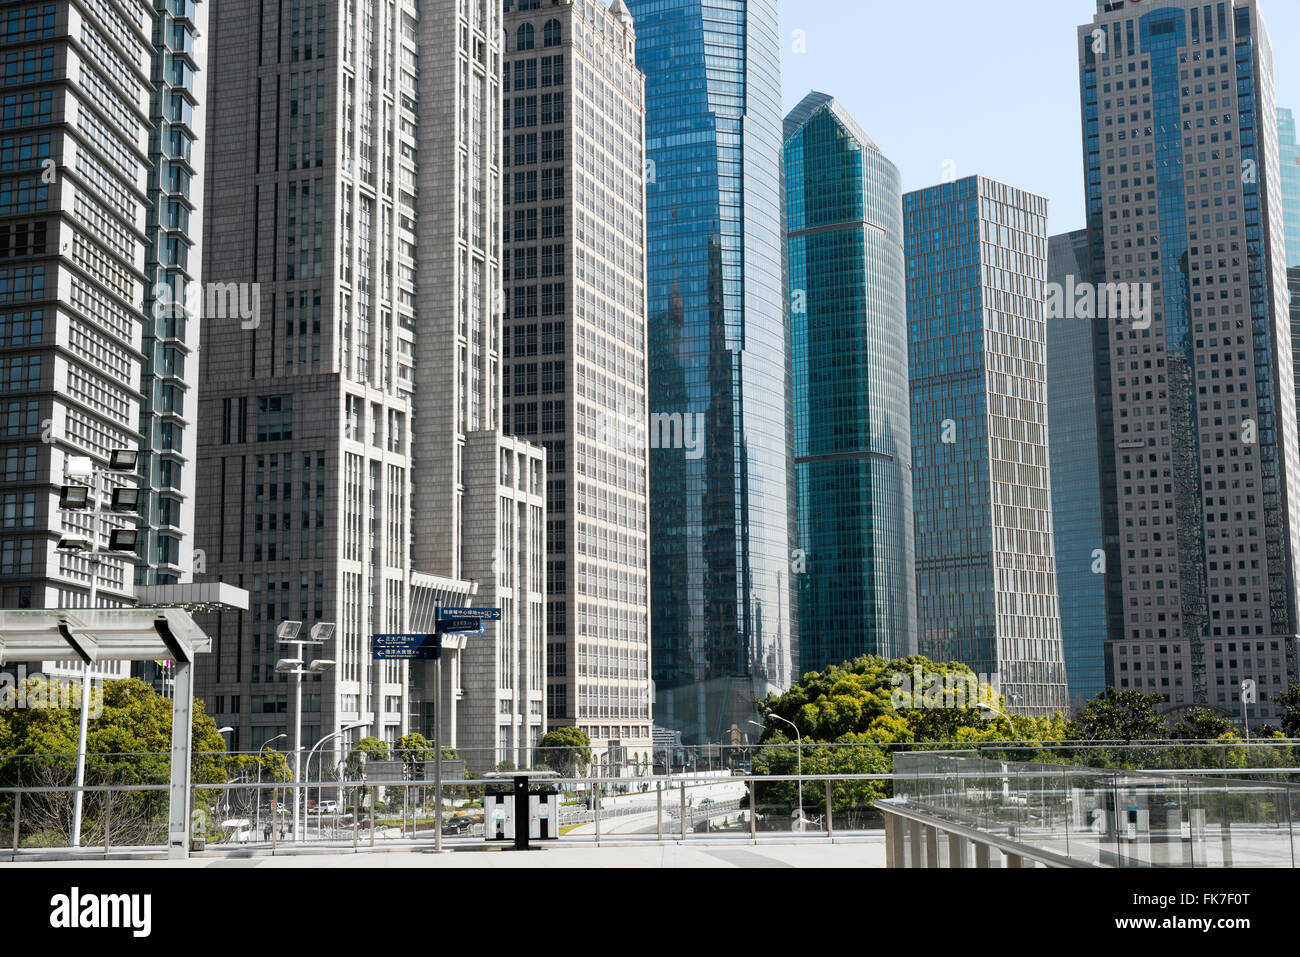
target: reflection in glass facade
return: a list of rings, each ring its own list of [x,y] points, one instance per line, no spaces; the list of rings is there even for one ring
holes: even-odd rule
[[[1085,703],[1105,690],[1106,593],[1097,438],[1096,399],[1092,357],[1092,323],[1087,317],[1052,317],[1047,322],[1048,403],[1053,521],[1063,647],[1072,706]],[[1048,249],[1048,282],[1069,290],[1091,283],[1087,230],[1050,237]]]
[[[1298,143],[1295,117],[1290,109],[1279,108],[1277,112],[1279,133],[1279,166],[1281,178],[1282,203],[1287,252],[1287,268],[1300,268],[1300,143]]]
[[[1300,144],[1297,140],[1296,122],[1292,110],[1279,108],[1277,112],[1279,132],[1279,166],[1281,177],[1282,206],[1287,249],[1288,289],[1290,296],[1290,322],[1293,358],[1300,355]],[[1298,379],[1296,392],[1297,414],[1300,419],[1300,372],[1296,372]]]
[[[914,474],[917,611],[920,651],[936,661],[959,661],[996,680],[1009,708],[1018,713],[1044,715],[1066,708],[1066,677],[1062,651],[1052,524],[1047,425],[1045,289],[1047,249],[1047,199],[981,177],[973,177],[907,194],[904,203]]]
[[[649,360],[651,431],[651,617],[656,724],[682,732],[685,743],[712,741],[756,716],[755,699],[788,687],[794,674],[796,624],[790,568],[794,518],[788,332],[785,303],[781,177],[780,51],[776,0],[628,0],[638,39],[638,66],[646,73],[646,103]]]
[[[1297,470],[1295,384],[1291,350],[1282,338],[1286,312],[1285,243],[1278,213],[1281,194],[1271,45],[1255,0],[1214,3],[1174,0],[1137,7],[1099,2],[1095,19],[1077,29],[1092,274],[1098,282],[1149,285],[1153,293],[1150,315],[1113,315],[1094,324],[1110,602],[1110,664],[1117,688],[1164,694],[1173,709],[1206,705],[1241,716],[1240,682],[1251,677],[1260,690],[1252,718],[1276,723],[1275,696],[1285,688],[1296,633],[1294,572],[1300,541],[1290,516],[1300,498]]]
[[[785,119],[785,161],[788,259],[790,274],[797,522],[803,570],[796,566],[801,621],[818,623],[801,635],[800,666],[807,673],[869,653],[895,659],[916,653],[910,417],[907,376],[907,324],[900,174],[836,100],[824,94],[811,93]]]

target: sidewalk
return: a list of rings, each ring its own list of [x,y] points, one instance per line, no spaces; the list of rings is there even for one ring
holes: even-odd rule
[[[681,868],[824,867],[849,868],[884,868],[885,862],[884,834],[841,843],[753,844],[746,842],[693,840],[686,844],[673,843],[599,847],[564,844],[549,845],[538,851],[518,852],[500,847],[462,846],[438,855],[430,849],[381,849],[359,853],[317,850],[305,854],[196,856],[188,861],[88,859],[20,862],[3,865],[9,868],[25,867],[94,869],[99,868],[313,868],[330,867],[476,869],[481,868],[573,868],[592,867]]]

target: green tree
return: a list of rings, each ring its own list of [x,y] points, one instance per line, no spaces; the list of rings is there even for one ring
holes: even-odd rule
[[[1277,701],[1282,711],[1282,731],[1285,736],[1292,739],[1300,738],[1300,684],[1292,684],[1286,692],[1278,697]]]
[[[137,679],[104,682],[91,690],[91,717],[88,722],[86,780],[91,785],[165,784],[169,780],[172,702],[158,695],[150,685]],[[0,785],[71,786],[74,782],[80,708],[79,682],[65,691],[61,682],[34,676],[25,679],[27,700],[71,700],[73,707],[31,707],[0,712],[0,754],[10,756],[0,764]],[[104,808],[111,800],[112,843],[158,843],[164,840],[166,791],[150,792],[90,792],[85,801],[82,839],[87,845],[103,841]],[[198,785],[229,780],[225,741],[200,699],[194,701],[191,738],[193,782]],[[23,816],[47,834],[33,839],[61,845],[70,842],[73,795],[49,793],[25,797]],[[197,808],[215,801],[215,792],[198,789],[194,800]]]
[[[1071,724],[1070,738],[1089,741],[1121,741],[1127,744],[1137,741],[1165,738],[1170,735],[1165,719],[1156,712],[1156,708],[1166,700],[1162,694],[1146,694],[1136,690],[1117,691],[1112,687],[1107,687],[1104,691],[1086,705]]]
[[[561,727],[550,730],[541,740],[538,755],[534,762],[540,767],[545,767],[555,771],[563,777],[573,777],[581,773],[591,762],[590,739],[586,732],[576,727]]]
[[[777,716],[793,723],[806,743],[835,742],[850,734],[860,736],[866,741],[882,743],[908,742],[1005,740],[1008,735],[1021,736],[1003,720],[990,721],[991,712],[977,706],[980,702],[1004,712],[1004,700],[962,663],[938,664],[920,655],[892,660],[870,655],[806,675],[787,692],[758,702],[767,717],[761,742],[792,733],[788,724],[771,716]],[[1063,736],[1063,723],[1057,731]]]
[[[1182,740],[1204,740],[1211,741],[1226,737],[1237,737],[1232,722],[1211,709],[1202,707],[1194,707],[1188,709],[1172,730],[1172,737]]]

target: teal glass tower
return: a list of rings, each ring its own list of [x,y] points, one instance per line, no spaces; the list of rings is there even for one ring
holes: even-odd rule
[[[900,658],[916,652],[910,415],[908,403],[906,294],[900,173],[835,99],[814,91],[785,118],[785,168],[788,260],[790,275],[798,547],[804,563],[797,575],[800,621],[818,621],[801,636],[800,663],[806,673],[868,653]]]
[[[652,667],[656,725],[682,732],[686,744],[735,738],[757,714],[755,700],[788,687],[794,675],[797,632],[791,577],[794,514],[788,318],[786,310],[781,166],[780,47],[776,0],[627,0],[637,35],[637,65],[646,75],[646,193],[649,356]]]
[[[1047,360],[1053,526],[1059,591],[1062,640],[1071,706],[1080,706],[1100,694],[1110,682],[1106,678],[1107,605],[1101,486],[1097,438],[1096,384],[1094,379],[1092,322],[1085,318],[1052,317],[1047,320]],[[1048,248],[1048,281],[1066,291],[1092,284],[1087,229],[1050,237]]]
[[[1286,258],[1288,269],[1300,268],[1300,144],[1297,140],[1297,130],[1294,114],[1291,109],[1278,108],[1279,148],[1279,167],[1281,179],[1283,217],[1286,240]]]
[[[1047,199],[977,175],[904,195],[904,216],[914,477],[918,631],[921,651],[936,661],[961,661],[996,684],[1016,713],[1047,716],[1066,707],[1066,677],[1062,651],[1052,522],[1047,403],[1045,295],[1047,240]]]

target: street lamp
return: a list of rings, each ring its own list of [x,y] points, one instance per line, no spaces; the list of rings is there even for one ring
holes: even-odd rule
[[[794,723],[770,711],[767,716],[788,723],[794,730],[796,735],[798,754],[798,799],[799,803],[798,814],[799,831],[803,832],[805,820],[803,804],[801,755],[802,749],[800,731]],[[765,727],[752,719],[749,723],[761,728]]]
[[[258,782],[260,787],[262,777],[262,756],[267,746],[273,742],[282,739],[287,738],[287,733],[281,733],[269,739],[262,744],[257,752]],[[255,819],[254,832],[256,835],[257,830],[260,825],[260,805],[261,789],[258,787],[257,798],[255,805]]]
[[[1007,721],[1010,728],[1012,738],[1014,739],[1015,733],[1014,724],[1009,716],[995,707],[983,702],[978,702],[976,707],[985,710],[1002,717]]]
[[[301,787],[302,715],[302,677],[308,674],[317,675],[325,673],[335,665],[334,660],[322,659],[314,660],[307,668],[303,667],[304,661],[303,646],[308,645],[322,645],[333,636],[335,625],[329,622],[319,622],[312,627],[308,638],[298,638],[303,622],[294,620],[285,620],[277,627],[276,636],[279,644],[296,645],[296,656],[279,660],[274,668],[277,673],[296,676],[294,750],[293,826],[296,841],[301,841],[300,810],[302,803]]]
[[[99,565],[104,558],[128,559],[126,553],[135,554],[138,532],[134,529],[111,530],[108,550],[100,550],[101,520],[104,516],[102,477],[109,472],[135,472],[138,453],[134,450],[113,450],[107,468],[97,466],[89,456],[67,456],[64,466],[65,479],[77,479],[91,484],[64,484],[60,490],[60,511],[80,511],[93,507],[91,538],[64,536],[56,547],[61,551],[81,554],[92,562],[87,607],[97,608]],[[71,843],[74,848],[80,847],[91,684],[91,664],[86,660],[83,664],[73,817]],[[122,513],[136,511],[139,490],[131,489],[137,498],[119,495],[124,489],[116,489],[111,498],[110,511]]]
[[[365,726],[369,723],[365,721],[356,721],[344,726],[339,730],[324,737],[315,744],[309,753],[305,766],[305,772],[309,777],[311,761],[316,752],[324,743],[351,731]],[[318,786],[318,832],[319,830],[319,807],[322,788]],[[322,751],[322,766],[324,758]]]

